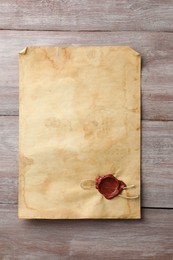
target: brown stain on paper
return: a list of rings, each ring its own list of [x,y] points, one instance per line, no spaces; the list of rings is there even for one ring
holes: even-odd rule
[[[30,166],[34,164],[34,160],[31,158],[27,157],[23,155],[20,156],[20,161],[21,169],[25,170],[27,166]]]

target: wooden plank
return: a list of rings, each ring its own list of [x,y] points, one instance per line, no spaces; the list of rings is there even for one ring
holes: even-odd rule
[[[143,188],[142,205],[146,207],[163,207],[173,208],[173,188],[173,162],[172,158],[173,152],[173,122],[143,121],[142,124],[142,190]]]
[[[173,249],[173,239],[172,235],[173,229],[173,210],[149,209],[143,209],[143,220],[26,220],[17,220],[17,205],[1,205],[0,212],[0,259],[7,259],[76,259],[131,259],[135,260],[150,259],[172,259]]]
[[[142,124],[142,207],[154,207],[173,208],[173,200],[172,202],[173,194],[173,177],[172,173],[173,163],[172,159],[173,149],[173,122],[169,121],[170,122],[143,121]],[[18,166],[18,117],[10,116],[1,116],[0,119],[0,177],[1,180],[0,185],[0,203],[8,203],[17,204],[17,188]]]
[[[17,203],[17,194],[18,172],[18,117],[0,117],[0,204],[3,203]]]
[[[33,0],[28,1],[22,0],[19,1],[15,0],[1,0],[0,7],[0,23],[2,29],[16,29],[39,30],[49,30],[86,31],[96,30],[103,31],[103,30],[110,31],[135,30],[142,31],[173,31],[173,4],[172,0],[147,0],[143,1],[133,0],[130,1],[126,0],[97,0],[93,1],[87,0],[67,0],[69,1],[41,0],[37,1]]]
[[[173,78],[173,51],[172,47],[173,37],[172,33],[131,32],[103,33],[89,32],[81,33],[47,32],[37,32],[15,31],[0,31],[0,90],[1,88],[0,95],[0,115],[14,115],[18,114],[18,52],[26,46],[33,45],[116,45],[129,45],[137,51],[141,53],[142,57],[142,118],[150,120],[173,120],[173,90],[172,86]]]

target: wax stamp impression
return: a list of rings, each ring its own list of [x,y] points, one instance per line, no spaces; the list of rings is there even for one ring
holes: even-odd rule
[[[111,199],[119,195],[126,186],[126,185],[123,181],[119,180],[111,174],[107,174],[109,175],[102,176],[98,176],[96,179],[96,187],[101,194],[107,199]]]
[[[123,181],[119,180],[112,174],[107,174],[107,175],[95,177],[97,178],[94,180],[86,179],[81,181],[80,184],[81,188],[85,190],[96,189],[107,199],[109,200],[117,196],[120,197],[127,199],[135,199],[139,198],[139,195],[134,195],[130,196],[126,195],[121,195],[120,193],[124,190],[135,188],[135,185],[129,185],[127,186]]]

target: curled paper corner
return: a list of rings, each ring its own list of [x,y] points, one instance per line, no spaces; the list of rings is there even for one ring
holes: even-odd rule
[[[27,48],[29,47],[26,47],[20,51],[19,54],[24,54],[25,55],[27,51]]]
[[[141,54],[140,53],[136,51],[132,48],[130,46],[126,46],[126,48],[130,50],[133,54],[137,56],[141,56]]]

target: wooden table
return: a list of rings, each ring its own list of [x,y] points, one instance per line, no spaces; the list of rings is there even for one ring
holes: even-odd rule
[[[173,259],[173,111],[173,0],[148,0],[144,1],[132,0],[30,0],[0,0],[0,7],[0,153],[0,259],[49,259],[138,259],[162,259],[166,260]],[[17,189],[18,167],[18,52],[25,47],[30,45],[128,45],[141,53],[142,57],[142,201],[142,220],[52,220],[17,220]]]

